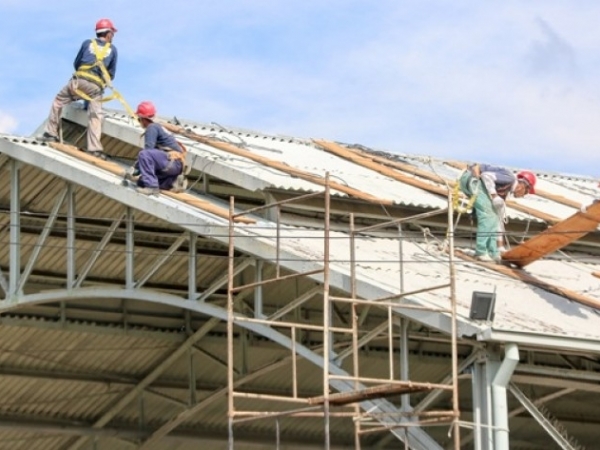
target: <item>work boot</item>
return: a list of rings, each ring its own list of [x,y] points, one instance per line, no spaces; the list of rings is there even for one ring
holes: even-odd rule
[[[58,137],[47,132],[45,132],[40,136],[36,137],[36,140],[43,142],[50,143],[58,143],[61,141]]]
[[[182,172],[176,179],[171,189],[172,192],[177,193],[184,192],[187,188],[188,181],[184,174]]]
[[[475,258],[476,259],[479,261],[484,262],[489,262],[491,263],[496,262],[490,255],[486,254],[479,254],[481,255],[476,255]]]
[[[102,151],[85,151],[85,153],[98,158],[102,160],[106,160],[108,159],[106,154]]]
[[[160,194],[160,189],[156,187],[138,187],[140,186],[136,187],[136,191],[139,193],[150,196],[156,196]]]
[[[123,178],[126,180],[133,182],[137,181],[139,177],[139,171],[136,172],[135,168],[131,167],[123,172]]]

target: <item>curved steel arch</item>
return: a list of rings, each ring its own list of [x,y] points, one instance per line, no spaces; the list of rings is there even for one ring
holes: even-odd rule
[[[88,299],[116,298],[143,301],[179,308],[199,313],[221,321],[227,321],[227,310],[204,302],[192,301],[170,294],[147,289],[140,289],[102,288],[94,287],[92,288],[58,289],[41,293],[29,294],[18,296],[15,301],[6,301],[0,304],[0,313],[17,309],[22,306],[30,306],[53,302]],[[324,365],[323,357],[297,342],[292,348],[292,340],[281,333],[266,325],[242,321],[238,321],[237,325],[262,336],[290,350],[294,349],[297,354],[322,369]],[[391,418],[391,414],[400,412],[392,403],[384,399],[375,399],[361,402],[361,408],[366,411],[378,410],[385,414],[379,421],[384,425],[391,426],[400,424]],[[416,427],[408,427],[411,448],[419,450],[442,450],[442,447],[420,428]],[[330,381],[331,387],[340,392],[347,392],[355,390],[354,382],[334,379]],[[329,364],[330,372],[335,375],[349,376],[350,374],[336,365]],[[389,430],[401,441],[405,438],[403,431],[398,429]],[[113,410],[128,403],[127,395],[110,410]],[[106,424],[119,411],[114,411],[105,420]],[[236,312],[235,317],[242,318],[248,317]],[[104,426],[103,422],[98,426]]]

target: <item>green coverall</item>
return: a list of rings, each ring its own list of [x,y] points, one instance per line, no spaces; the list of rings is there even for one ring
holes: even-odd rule
[[[476,240],[475,251],[476,256],[487,255],[495,259],[499,258],[497,242],[497,236],[500,224],[498,215],[494,207],[490,196],[482,180],[472,175],[470,171],[466,171],[459,179],[459,189],[469,197],[475,195],[475,199],[473,205],[477,220]]]

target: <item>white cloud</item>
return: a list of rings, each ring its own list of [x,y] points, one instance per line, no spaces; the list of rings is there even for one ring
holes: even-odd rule
[[[18,124],[18,120],[14,117],[4,111],[0,111],[0,133],[9,134],[13,133],[17,128]]]

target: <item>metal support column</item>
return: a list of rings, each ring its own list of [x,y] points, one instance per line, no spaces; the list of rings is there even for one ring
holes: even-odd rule
[[[10,161],[11,173],[10,208],[10,249],[9,254],[10,258],[9,269],[9,293],[8,298],[12,298],[14,302],[19,295],[20,269],[21,250],[20,233],[20,163],[14,159]]]

